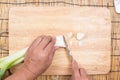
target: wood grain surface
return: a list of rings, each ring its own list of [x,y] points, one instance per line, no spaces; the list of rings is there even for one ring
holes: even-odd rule
[[[86,69],[89,75],[90,74],[104,74],[108,73],[110,69],[110,65],[111,57],[110,58],[111,52],[111,22],[110,13],[108,9],[107,8],[83,7],[76,7],[72,8],[68,7],[14,7],[16,8],[11,8],[9,14],[9,49],[10,54],[14,53],[17,51],[29,46],[34,39],[39,36],[44,34],[45,35],[50,35],[54,36],[59,35],[66,35],[70,32],[74,33],[73,40],[73,44],[71,48],[71,51],[74,58],[79,64],[80,69],[82,67]],[[70,75],[71,73],[71,64],[64,49],[60,48],[62,49],[57,50],[52,64],[49,68],[44,74],[45,75]],[[82,41],[81,39],[82,45],[80,46],[78,45],[78,41],[75,39],[77,32],[81,32],[85,34],[85,36]]]
[[[120,35],[120,15],[116,13],[115,9],[114,8],[114,0],[0,0],[0,32],[7,31],[8,31],[9,13],[10,8],[15,7],[24,7],[22,6],[26,7],[31,6],[44,7],[48,6],[46,7],[64,7],[62,6],[69,7],[73,7],[77,6],[78,7],[83,6],[94,7],[92,6],[97,7],[104,7],[109,9],[110,10],[112,26],[111,39],[111,68],[109,73],[107,74],[101,75],[103,74],[93,75],[89,75],[90,80],[120,80],[120,55],[119,57],[120,53],[120,39],[119,41]],[[0,36],[0,47],[1,45],[0,49],[1,49],[0,52],[0,57],[3,57],[9,55],[9,52],[2,49],[1,48],[7,48],[8,50],[9,40],[8,41],[9,37],[10,36],[5,36],[4,34]],[[49,75],[41,75],[43,76],[39,76],[36,80],[70,80],[68,79],[72,76],[64,75],[65,76],[57,75],[51,75],[53,76]]]

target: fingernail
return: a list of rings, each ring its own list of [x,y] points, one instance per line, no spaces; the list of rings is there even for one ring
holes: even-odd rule
[[[53,40],[56,40],[56,37],[53,36],[53,38],[52,36]]]
[[[52,37],[52,39],[55,43],[56,42],[56,38],[54,37]]]

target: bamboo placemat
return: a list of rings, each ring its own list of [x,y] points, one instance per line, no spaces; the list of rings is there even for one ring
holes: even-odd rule
[[[112,26],[112,33],[111,31],[112,37],[111,36],[112,41],[112,45],[110,46],[112,46],[111,53],[112,51],[111,60],[112,58],[111,65],[111,69],[109,74],[103,75],[90,75],[90,80],[120,80],[120,14],[118,14],[115,12],[113,0],[0,0],[0,37],[1,35],[0,40],[0,57],[3,57],[8,55],[9,54],[8,51],[8,44],[9,46],[8,40],[9,36],[8,38],[8,23],[9,19],[8,17],[10,8],[12,7],[19,6],[42,6],[40,7],[45,6],[67,6],[71,7],[76,6],[81,6],[98,7],[108,7],[106,8],[110,9],[111,13],[112,21],[111,20]],[[61,76],[58,75],[54,76],[42,76],[38,77],[38,79],[36,80],[68,80],[70,76]]]

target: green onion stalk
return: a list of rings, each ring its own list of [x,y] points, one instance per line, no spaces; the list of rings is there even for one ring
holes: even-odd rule
[[[24,56],[28,48],[24,48],[26,49],[21,50],[14,54],[10,55],[6,57],[0,58],[0,80],[1,80],[3,76],[6,71],[7,70],[11,68],[13,66],[23,61],[24,60]]]

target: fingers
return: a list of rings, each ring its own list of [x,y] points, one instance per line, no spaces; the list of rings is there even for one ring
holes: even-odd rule
[[[30,48],[34,47],[38,50],[42,50],[41,49],[45,51],[47,52],[45,53],[47,53],[51,56],[49,57],[53,57],[55,50],[59,48],[58,47],[54,47],[56,40],[56,39],[50,36],[41,36],[39,37],[35,40],[34,41],[31,46]]]
[[[42,73],[49,67],[52,62],[52,61],[54,54],[54,53],[57,48],[58,47],[54,47],[56,40],[50,36],[41,36],[43,37],[39,37],[32,43],[31,47],[33,47],[33,48],[28,50],[27,53],[25,60],[25,62],[24,63],[28,66],[29,70],[33,70],[30,72],[36,73],[36,75],[40,75]]]
[[[45,36],[43,35],[41,36],[40,36],[34,40],[32,44],[31,44],[29,48],[35,48],[42,40]]]
[[[72,69],[74,78],[80,78],[79,68],[77,63],[74,59],[73,61],[72,64]]]
[[[72,66],[73,73],[77,73],[78,75],[79,71],[79,70],[77,62],[74,60],[73,59]]]
[[[52,60],[55,53],[55,51],[60,47],[53,47],[53,48],[48,55],[50,60]]]
[[[47,51],[49,56],[52,57],[54,55],[55,49],[54,44],[55,46],[55,39],[53,37],[52,40],[47,46],[45,49],[45,51]]]
[[[81,77],[81,78],[85,80],[90,80],[88,78],[87,71],[86,73],[85,69],[82,68],[78,71],[80,71]]]
[[[56,41],[52,38],[51,42],[48,42],[50,43],[46,46],[45,50],[47,50],[49,52],[53,49],[55,42]]]
[[[42,50],[43,49],[52,41],[52,37],[50,36],[45,36],[42,40],[38,45],[38,48],[39,46]]]
[[[53,46],[55,42],[55,39],[53,43],[53,38],[51,36],[47,36],[41,35],[43,36],[40,36],[34,40],[32,44],[31,45],[28,50],[30,51],[31,50],[35,48],[41,50],[45,49],[48,45],[50,42]],[[51,48],[53,48],[52,46]],[[49,49],[49,51],[50,51],[50,50]]]
[[[80,70],[77,63],[74,59],[72,63],[72,68],[73,72],[72,76],[70,80],[79,80],[77,79],[82,80],[89,80],[88,76],[85,70],[86,69],[81,68]]]

